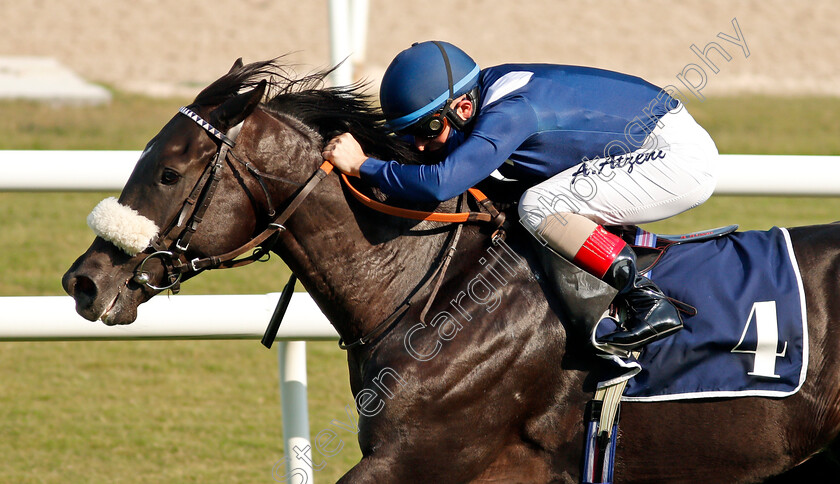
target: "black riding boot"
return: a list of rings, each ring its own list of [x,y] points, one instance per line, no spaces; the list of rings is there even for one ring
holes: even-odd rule
[[[620,252],[603,277],[604,281],[619,290],[617,298],[622,298],[629,308],[622,329],[600,338],[600,342],[628,351],[636,349],[649,343],[663,338],[681,329],[684,324],[677,309],[651,280],[638,274],[635,254],[629,246],[625,246]]]

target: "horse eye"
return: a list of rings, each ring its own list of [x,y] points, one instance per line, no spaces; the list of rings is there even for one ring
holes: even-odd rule
[[[165,169],[161,176],[161,183],[165,185],[172,185],[178,182],[180,178],[180,174],[175,171],[171,169]]]

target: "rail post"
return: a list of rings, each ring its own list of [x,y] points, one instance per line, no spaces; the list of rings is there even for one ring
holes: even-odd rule
[[[285,443],[286,467],[287,476],[291,477],[301,471],[306,474],[306,478],[303,482],[308,484],[314,482],[312,454],[309,425],[307,389],[306,352],[306,341],[280,341],[278,347],[279,371],[282,411],[283,438]]]

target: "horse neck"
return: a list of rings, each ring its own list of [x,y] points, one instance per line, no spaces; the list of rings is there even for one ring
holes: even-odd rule
[[[331,322],[347,341],[366,334],[389,316],[426,281],[440,264],[443,252],[455,227],[388,216],[371,210],[348,198],[335,172],[320,182],[284,225],[288,228],[275,247],[275,251],[283,258]],[[278,174],[286,173],[292,178],[302,181],[309,177],[323,161],[321,154],[322,140],[317,133],[294,118],[282,115],[270,115],[257,111],[258,124],[263,127],[249,140],[253,143],[245,148],[249,153],[270,155],[256,163]],[[459,251],[470,245],[480,245],[475,227],[468,227],[459,244]],[[273,189],[272,198],[278,201],[286,199],[290,194],[280,192],[279,184]],[[440,205],[440,211],[454,211],[454,201]],[[454,261],[450,273],[456,273],[459,261]]]
[[[441,262],[443,253],[452,238],[454,227],[438,227],[428,222],[416,222],[384,215],[348,201],[337,176],[329,176],[290,221],[288,238],[282,255],[311,295],[345,340],[355,339],[369,332],[388,317],[425,282],[429,280]]]

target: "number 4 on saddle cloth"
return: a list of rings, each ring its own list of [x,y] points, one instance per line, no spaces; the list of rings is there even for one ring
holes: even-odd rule
[[[673,335],[645,346],[637,359],[628,355],[604,354],[607,363],[599,387],[629,379],[622,401],[657,401],[700,398],[748,396],[784,397],[799,391],[806,375],[808,348],[805,300],[800,274],[787,231],[782,228],[760,231],[735,232],[736,226],[680,236],[658,236],[636,227],[613,227],[635,249],[643,273],[657,284],[667,296],[697,309],[696,313],[683,315],[684,328]],[[618,328],[615,317],[602,317],[616,291],[546,248],[540,251],[544,268],[559,294],[576,294],[575,298],[563,298],[565,317],[574,330],[585,331],[598,349],[610,351],[596,340]]]

